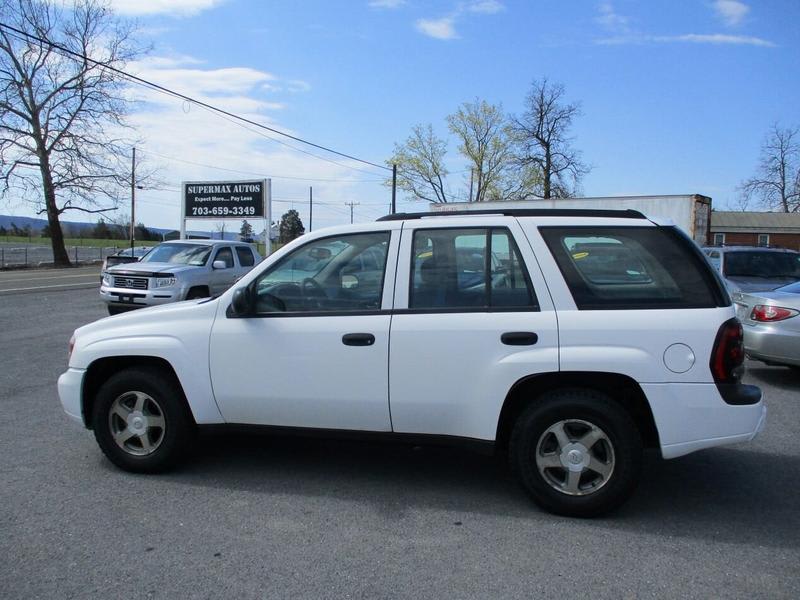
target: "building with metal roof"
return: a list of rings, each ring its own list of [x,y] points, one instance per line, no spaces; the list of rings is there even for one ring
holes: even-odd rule
[[[712,211],[710,228],[711,234],[710,242],[714,245],[738,245],[782,247],[800,250],[800,213],[755,212],[733,211]]]

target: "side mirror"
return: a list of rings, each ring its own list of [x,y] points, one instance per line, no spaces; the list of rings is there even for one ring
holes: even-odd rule
[[[240,317],[249,315],[252,311],[252,297],[250,292],[250,288],[239,288],[235,290],[232,299],[231,307],[233,314]],[[214,261],[218,263],[222,261]]]
[[[226,263],[222,260],[215,260],[212,264],[212,268],[215,269],[226,269],[227,267]]]

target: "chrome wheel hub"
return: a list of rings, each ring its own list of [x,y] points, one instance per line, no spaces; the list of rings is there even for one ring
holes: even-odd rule
[[[109,429],[116,444],[126,453],[136,456],[145,456],[155,451],[163,441],[165,430],[165,419],[163,411],[156,400],[144,392],[132,391],[123,394],[116,398],[112,404],[109,414]]]
[[[594,493],[604,486],[612,476],[615,462],[613,448],[607,435],[602,429],[587,421],[576,419],[569,419],[557,422],[546,430],[539,438],[536,449],[535,460],[538,470],[546,482],[554,489],[567,495],[578,496]]]

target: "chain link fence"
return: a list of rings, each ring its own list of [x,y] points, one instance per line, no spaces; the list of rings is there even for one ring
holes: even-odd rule
[[[0,243],[0,269],[53,266],[53,253],[51,247],[42,245],[28,244]],[[72,263],[76,265],[99,264],[108,256],[128,246],[109,246],[105,247],[89,246],[67,246],[67,252]]]

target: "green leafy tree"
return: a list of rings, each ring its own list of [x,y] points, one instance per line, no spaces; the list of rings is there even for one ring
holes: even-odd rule
[[[253,240],[253,236],[254,234],[252,225],[246,220],[243,220],[239,235],[241,241],[249,242]]]
[[[0,226],[0,236],[6,236],[8,235],[8,231],[4,226]]]
[[[148,241],[159,240],[160,236],[154,232],[148,229],[144,224],[140,222],[136,225],[135,230],[135,239],[139,241]]]
[[[279,226],[279,242],[284,244],[289,242],[304,234],[305,230],[297,210],[291,209],[283,214]]]
[[[434,203],[445,203],[452,200],[445,184],[448,172],[444,164],[444,159],[447,152],[447,142],[436,135],[431,124],[414,126],[411,134],[402,144],[395,144],[393,155],[387,164],[398,164],[397,186],[414,197]]]
[[[459,152],[468,159],[470,167],[470,189],[472,193],[471,201],[501,200],[512,199],[506,197],[509,176],[513,163],[512,145],[509,136],[507,119],[500,106],[491,104],[483,100],[476,99],[473,103],[463,103],[454,114],[447,117],[449,128],[459,141]]]
[[[92,237],[96,239],[113,239],[112,231],[102,218],[98,220],[98,221],[92,231]]]

